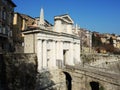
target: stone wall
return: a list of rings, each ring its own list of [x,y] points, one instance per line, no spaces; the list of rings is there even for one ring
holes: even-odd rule
[[[0,57],[1,62],[0,65],[0,90],[31,90],[66,90],[66,85],[65,76],[61,70],[57,69],[48,70],[44,70],[39,72],[37,70],[37,58],[35,54],[17,54],[11,53],[13,54],[4,54],[3,57],[4,58]]]
[[[15,51],[13,52],[18,53],[24,53],[24,45],[23,47],[22,43],[14,43]]]
[[[118,55],[102,54],[81,54],[81,56],[83,63],[88,63],[92,65],[96,65],[101,64],[101,63],[106,61],[110,62],[115,61],[119,61],[120,60],[120,56]]]
[[[119,75],[109,73],[105,72],[90,68],[89,66],[89,68],[81,67],[82,66],[78,67],[71,67],[71,66],[67,68],[66,69],[65,71],[69,73],[69,74],[72,78],[72,90],[119,90],[120,88],[120,82]],[[98,83],[99,86],[97,87],[100,89],[96,89],[96,85],[95,84],[93,88],[95,89],[90,89],[93,87],[89,84],[92,82]]]
[[[52,70],[40,72],[37,76],[36,89],[34,90],[66,90],[66,85],[65,76],[62,72],[62,71],[58,69],[56,70]]]
[[[95,68],[99,70],[103,70],[109,72],[116,73],[120,74],[120,56],[119,55],[115,55],[103,54],[85,54],[81,55],[82,60],[82,64],[87,67],[88,66],[92,66],[90,67]]]
[[[37,63],[36,65],[37,61],[36,56],[35,54],[15,54],[11,53],[13,54],[7,54],[3,55],[4,67],[3,69],[6,71],[2,74],[5,74],[6,77],[5,78],[7,90],[29,90],[27,89],[32,90],[34,90],[36,81],[37,69]]]

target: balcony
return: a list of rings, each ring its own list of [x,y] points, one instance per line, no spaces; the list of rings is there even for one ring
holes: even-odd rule
[[[8,38],[8,34],[6,34],[0,33],[0,39],[1,37],[4,38]]]

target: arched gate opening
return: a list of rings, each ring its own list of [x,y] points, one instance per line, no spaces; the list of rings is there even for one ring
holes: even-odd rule
[[[100,85],[99,82],[92,81],[91,83],[90,81],[91,90],[104,90],[103,86]]]
[[[70,74],[66,72],[62,72],[65,74],[66,78],[66,84],[67,88],[66,86],[67,90],[72,90],[72,79]]]
[[[99,83],[97,82],[90,82],[91,90],[99,90]]]

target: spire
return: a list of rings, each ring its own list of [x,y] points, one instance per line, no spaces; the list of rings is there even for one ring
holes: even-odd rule
[[[39,26],[44,26],[44,12],[42,7],[40,13]]]
[[[76,33],[78,30],[78,25],[76,24],[75,29]]]

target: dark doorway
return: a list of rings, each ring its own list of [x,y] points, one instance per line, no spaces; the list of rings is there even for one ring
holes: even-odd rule
[[[72,79],[69,73],[65,72],[63,72],[65,75],[66,76],[66,80],[67,90],[72,90]]]
[[[97,82],[90,82],[91,90],[100,90],[99,87],[99,83]]]
[[[63,56],[64,66],[66,63],[66,50],[63,50]]]

